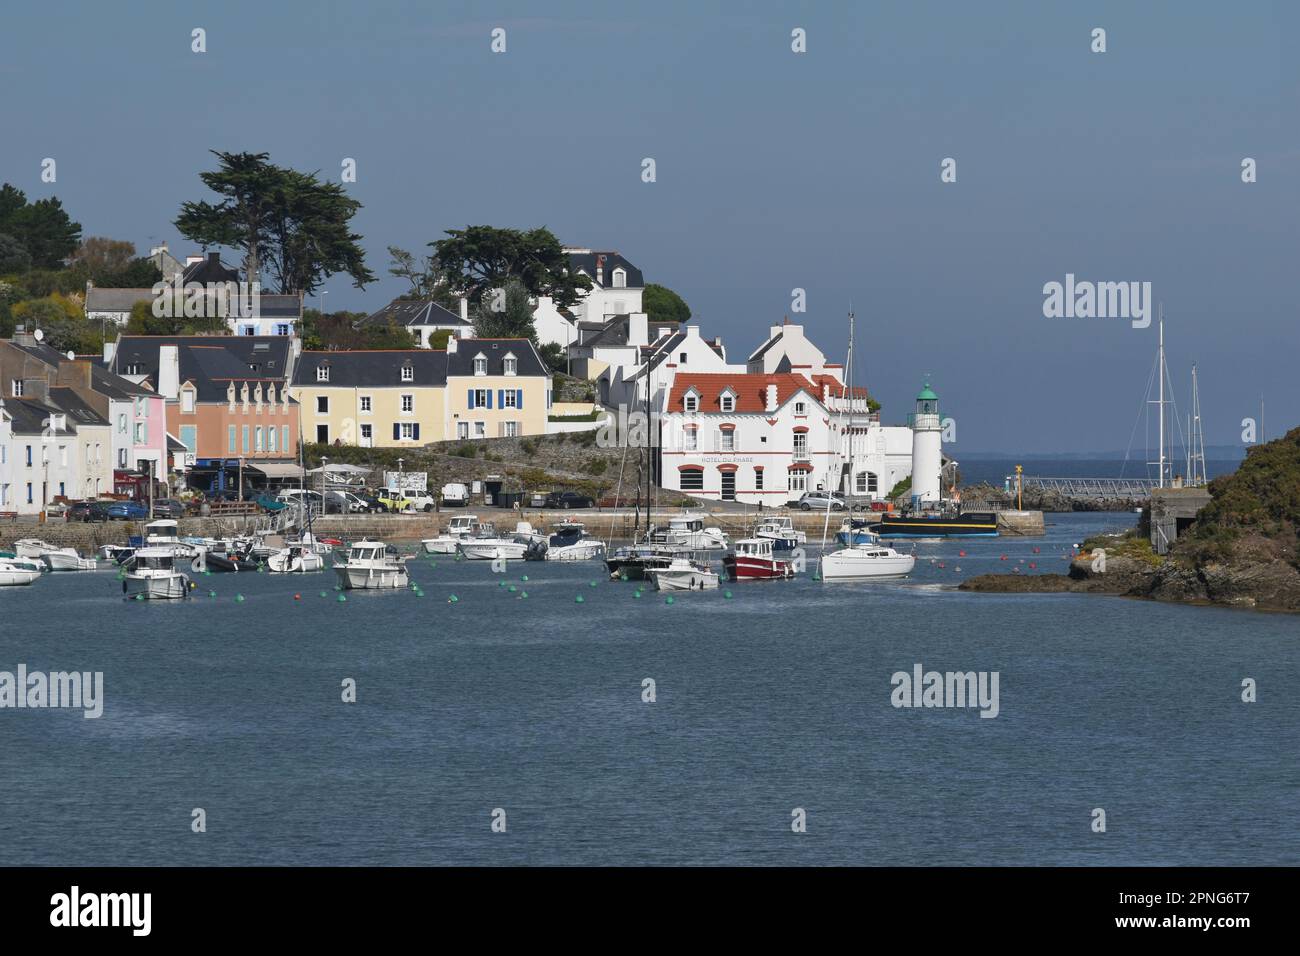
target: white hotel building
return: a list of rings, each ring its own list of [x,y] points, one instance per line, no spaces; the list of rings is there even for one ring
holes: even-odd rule
[[[780,505],[809,491],[831,489],[859,496],[883,500],[896,483],[911,474],[912,434],[910,428],[881,426],[878,415],[869,411],[867,391],[856,387],[849,397],[837,375],[825,373],[807,375],[799,372],[701,374],[678,371],[663,409],[660,434],[663,487],[701,498]]]

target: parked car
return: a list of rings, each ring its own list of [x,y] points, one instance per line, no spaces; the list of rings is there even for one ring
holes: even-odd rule
[[[592,497],[573,491],[554,491],[546,496],[544,507],[565,509],[578,508],[592,508],[595,503]]]
[[[529,496],[529,507],[534,508],[545,508],[548,495],[544,492],[535,492]]]
[[[822,492],[807,492],[798,499],[797,507],[804,511],[819,510],[826,510],[829,504],[830,510],[837,511],[845,510],[847,506],[844,498],[837,494]]]
[[[444,507],[462,507],[468,505],[470,493],[468,486],[462,483],[448,483],[441,487],[441,499]]]
[[[385,504],[389,510],[394,512],[417,511],[431,512],[435,510],[436,503],[432,496],[426,491],[410,489],[389,489],[379,493],[379,500]]]
[[[369,504],[353,492],[341,490],[333,490],[326,493],[326,506],[328,511],[344,513],[363,513],[369,511]]]
[[[390,510],[376,494],[366,491],[356,493],[357,495],[367,506],[369,512],[376,513],[386,513]]]
[[[89,516],[93,502],[87,501],[74,502],[64,515],[66,521],[80,521],[84,522],[90,520]]]
[[[154,499],[153,506],[153,514],[155,518],[164,518],[179,519],[185,517],[187,510],[184,503],[176,499]]]
[[[133,500],[125,501],[115,501],[107,505],[105,510],[106,518],[110,520],[118,520],[139,521],[148,520],[149,512],[147,507]]]

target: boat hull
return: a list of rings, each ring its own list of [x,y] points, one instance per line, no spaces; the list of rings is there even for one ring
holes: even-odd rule
[[[724,568],[729,579],[734,581],[747,580],[788,579],[794,576],[793,566],[790,562],[747,555],[728,555],[723,560]]]
[[[441,537],[422,541],[423,550],[428,554],[455,554],[457,550],[457,546],[462,539],[453,537]]]
[[[524,560],[527,550],[528,544],[516,542],[496,542],[484,543],[462,542],[458,545],[458,549],[468,560]]]
[[[606,565],[611,577],[617,580],[647,580],[649,570],[666,568],[671,562],[671,557],[644,556],[606,558]]]
[[[544,559],[550,561],[570,561],[593,560],[603,558],[605,554],[604,544],[598,541],[592,542],[581,542],[576,544],[552,548],[548,548],[544,555]]]
[[[188,598],[190,591],[188,576],[180,572],[168,575],[141,575],[127,574],[123,581],[123,592],[129,598],[140,597],[147,600],[171,600]]]
[[[97,564],[93,558],[82,558],[73,551],[56,551],[46,552],[41,558],[51,571],[81,571],[96,570]]]
[[[0,587],[17,586],[28,586],[41,577],[41,572],[37,570],[28,570],[12,567],[0,567]]]
[[[324,568],[324,560],[320,555],[313,552],[307,552],[296,554],[282,552],[271,556],[266,563],[267,570],[272,573],[306,573],[319,571]]]
[[[851,548],[825,555],[821,560],[820,573],[824,581],[855,581],[906,577],[915,567],[915,556],[895,553],[883,556],[872,556]]]
[[[970,536],[989,537],[998,535],[996,514],[991,512],[978,512],[965,514],[932,516],[886,513],[875,530],[880,537],[935,537]]]
[[[409,585],[409,577],[404,567],[398,568],[350,567],[344,565],[336,565],[334,569],[340,585],[345,589],[391,589],[404,588]]]
[[[650,569],[646,575],[652,580],[657,590],[664,591],[692,591],[714,589],[720,587],[720,578],[716,572],[696,570],[685,571],[666,569]]]

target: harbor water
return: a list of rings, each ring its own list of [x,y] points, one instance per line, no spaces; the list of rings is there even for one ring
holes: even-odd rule
[[[117,865],[174,864],[993,864],[1300,864],[1300,708],[1300,622],[1295,617],[1087,596],[963,594],[952,587],[964,577],[994,571],[1065,571],[1070,546],[1092,533],[1131,526],[1134,514],[1048,515],[1047,537],[916,542],[917,571],[904,582],[828,585],[806,573],[789,582],[734,583],[718,591],[665,596],[630,582],[608,582],[601,563],[514,562],[500,575],[487,563],[421,556],[409,566],[418,591],[336,593],[332,572],[286,576],[252,573],[200,575],[191,601],[124,602],[115,572],[64,573],[0,592],[0,670],[103,671],[103,716],[86,720],[78,710],[0,709],[7,779],[0,791],[0,864]],[[974,708],[895,708],[891,674],[927,670],[998,672],[998,716],[987,720]],[[1242,702],[1244,679],[1258,682],[1258,702]],[[356,702],[343,703],[345,680],[355,680]],[[194,809],[202,808],[207,831],[193,832]],[[1105,810],[1106,832],[1092,830],[1097,808]],[[799,809],[806,813],[806,833],[791,828]]]

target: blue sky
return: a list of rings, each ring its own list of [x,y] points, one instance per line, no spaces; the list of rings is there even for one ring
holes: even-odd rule
[[[564,243],[614,248],[687,299],[705,335],[722,335],[732,354],[747,353],[790,311],[792,288],[807,289],[806,327],[830,355],[843,356],[849,301],[859,320],[859,375],[885,404],[885,418],[901,421],[927,372],[958,429],[952,452],[1125,448],[1139,411],[1155,347],[1155,326],[1139,331],[1120,319],[1044,319],[1042,285],[1073,273],[1081,279],[1150,281],[1165,310],[1169,358],[1182,413],[1192,361],[1199,362],[1208,443],[1233,444],[1264,393],[1269,434],[1300,421],[1300,325],[1294,285],[1300,244],[1300,58],[1290,51],[1300,20],[1293,3],[459,3],[236,3],[47,3],[10,6],[0,38],[0,176],[35,197],[58,194],[86,233],[188,250],[171,225],[181,202],[205,196],[196,173],[213,165],[208,149],[268,151],[275,162],[337,178],[345,156],[357,159],[358,229],[379,282],[359,291],[343,276],[327,281],[329,309],[374,310],[402,289],[386,275],[388,244],[419,251],[449,226],[549,226]],[[1258,183],[1240,182],[1242,157],[1258,161]],[[58,160],[58,183],[40,182],[42,158]],[[957,183],[940,183],[939,162],[957,159]],[[1089,51],[1092,28],[1107,29],[1107,53]],[[490,30],[506,28],[507,53],[490,52]],[[808,53],[791,53],[792,28],[806,28]],[[192,28],[206,29],[208,53],[190,52]],[[657,183],[641,182],[642,158],[656,159]]]

